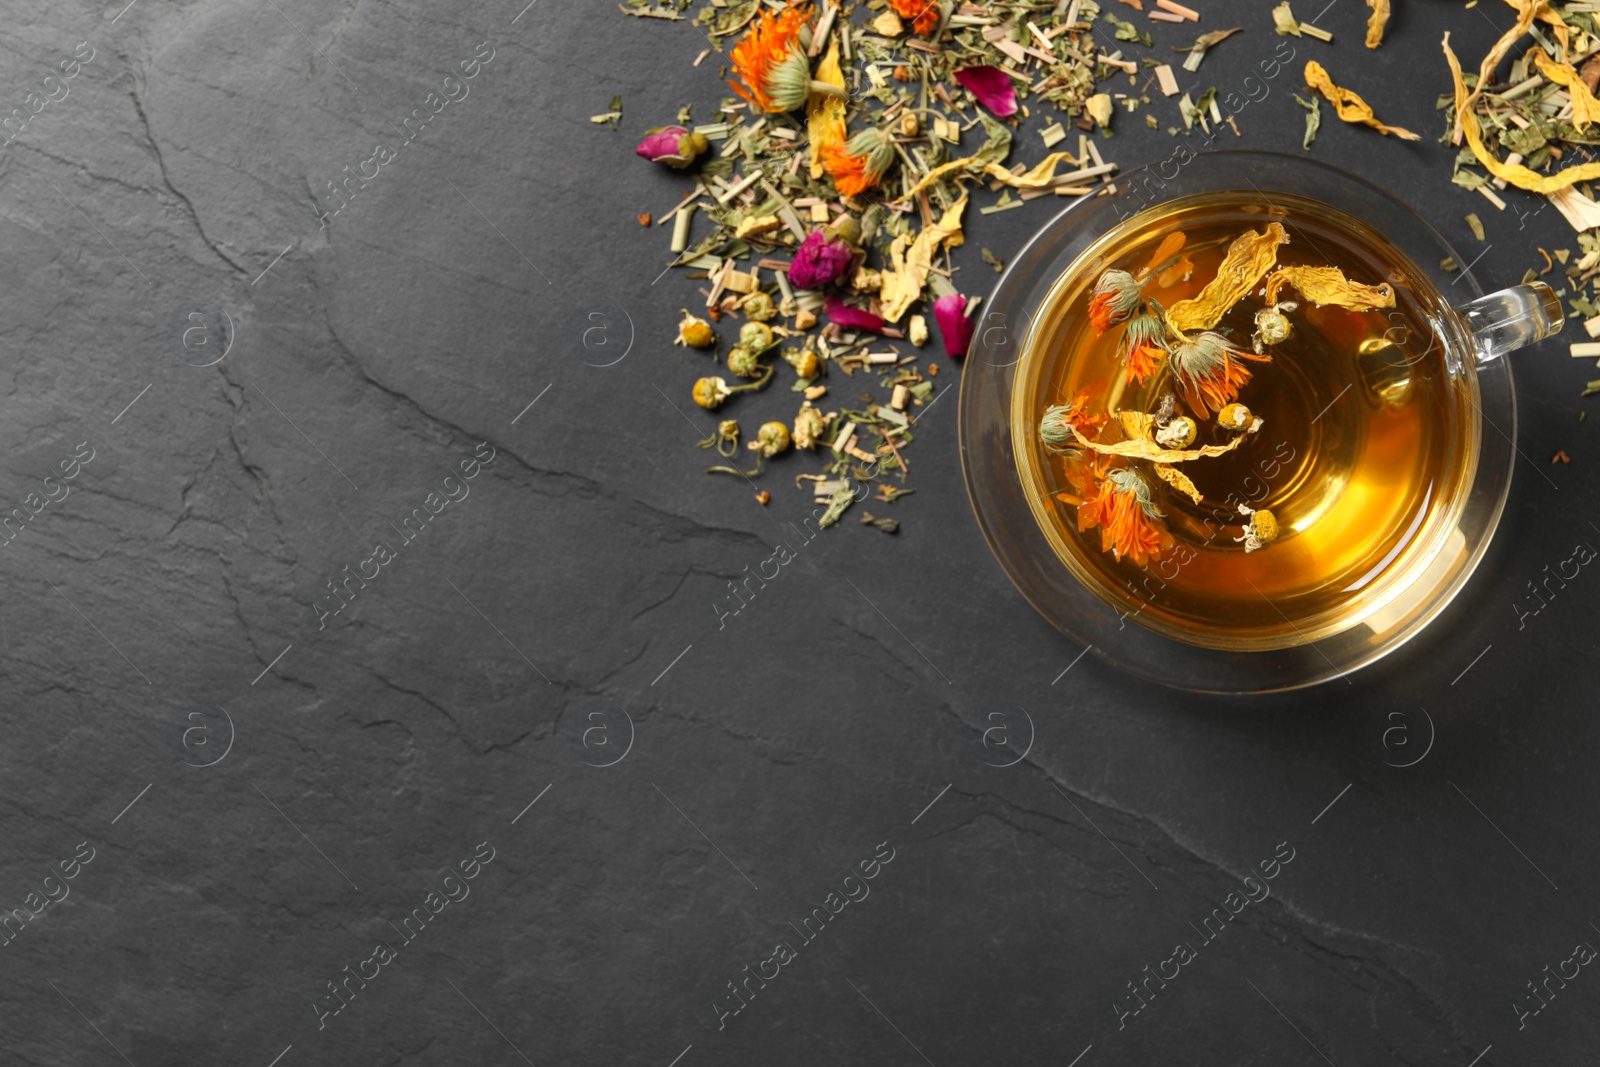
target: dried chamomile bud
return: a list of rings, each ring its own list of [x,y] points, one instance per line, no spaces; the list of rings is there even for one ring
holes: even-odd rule
[[[771,347],[775,342],[772,330],[762,322],[754,321],[745,323],[740,332],[740,346],[747,348],[753,355],[758,355]]]
[[[735,453],[741,430],[736,420],[727,419],[719,422],[716,431],[705,439],[699,442],[699,448],[716,448],[719,453],[726,457],[730,457]]]
[[[815,448],[826,431],[828,420],[826,416],[807,401],[802,406],[795,418],[793,426],[792,441],[796,448],[809,450]]]
[[[777,310],[770,295],[763,291],[758,291],[749,295],[742,303],[740,307],[747,318],[757,323],[764,323],[776,316]]]
[[[1262,353],[1264,347],[1277,344],[1287,340],[1291,332],[1291,323],[1284,311],[1293,311],[1298,305],[1294,302],[1282,302],[1262,309],[1256,312],[1255,319],[1256,330],[1252,336],[1253,349],[1258,354]]]
[[[1244,535],[1234,540],[1244,543],[1244,552],[1248,553],[1263,548],[1277,540],[1280,535],[1280,527],[1272,512],[1264,509],[1256,510],[1241,504],[1238,510],[1249,519],[1244,528]]]
[[[736,376],[744,378],[754,377],[761,369],[758,354],[742,345],[731,348],[726,359],[726,364],[729,371]]]
[[[1197,434],[1196,422],[1188,416],[1178,416],[1167,421],[1156,429],[1154,436],[1157,443],[1167,449],[1183,449],[1193,443]]]
[[[732,393],[724,379],[717,377],[705,377],[697,380],[693,388],[693,399],[696,404],[708,410],[714,410]]]
[[[1217,423],[1222,429],[1234,431],[1244,431],[1249,429],[1253,421],[1253,416],[1249,408],[1243,404],[1235,402],[1226,405],[1217,413]]]
[[[783,359],[793,367],[798,377],[803,378],[812,378],[817,376],[821,369],[820,362],[815,352],[811,348],[800,349],[791,348],[784,350]]]
[[[788,449],[790,442],[789,428],[780,422],[774,421],[763,424],[758,430],[755,441],[750,442],[747,447],[758,452],[763,457],[770,458]]]
[[[678,325],[678,338],[674,343],[697,349],[711,347],[716,341],[716,336],[709,323],[703,319],[694,316],[683,310],[684,318]]]

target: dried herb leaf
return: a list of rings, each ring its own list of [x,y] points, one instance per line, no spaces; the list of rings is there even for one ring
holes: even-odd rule
[[[1202,502],[1202,495],[1190,478],[1175,467],[1170,465],[1155,465],[1153,469],[1157,477],[1191,498],[1194,503],[1198,504]]]
[[[1267,279],[1265,297],[1269,303],[1277,303],[1279,290],[1285,285],[1291,285],[1306,299],[1319,306],[1333,305],[1360,312],[1395,306],[1395,297],[1392,287],[1386,283],[1374,286],[1349,281],[1337,267],[1292,266],[1278,269]]]
[[[1175,331],[1205,330],[1215,326],[1229,309],[1248,293],[1275,264],[1278,247],[1289,239],[1281,223],[1270,222],[1261,232],[1248,231],[1233,241],[1219,266],[1217,275],[1196,296],[1173,304],[1167,311],[1167,322]]]
[[[819,528],[826,528],[838,522],[844,511],[848,509],[854,501],[855,495],[847,477],[835,491],[830,499],[828,507],[818,521]]]
[[[1213,31],[1200,35],[1192,44],[1186,47],[1173,46],[1173,51],[1183,53],[1204,52],[1234,34],[1242,31],[1242,27],[1235,27],[1230,29]]]
[[[1314,95],[1310,100],[1306,100],[1296,93],[1292,95],[1298,104],[1307,110],[1303,143],[1303,148],[1307,150],[1311,148],[1320,127],[1320,100]]]
[[[1339,87],[1333,83],[1329,74],[1321,64],[1313,60],[1306,64],[1304,75],[1307,85],[1321,93],[1334,107],[1339,118],[1349,123],[1369,126],[1386,135],[1393,135],[1405,140],[1414,141],[1420,140],[1420,136],[1404,128],[1389,126],[1377,120],[1371,107],[1357,93]]]
[[[1474,213],[1470,213],[1465,216],[1465,220],[1477,240],[1481,242],[1485,240],[1485,231],[1482,223],[1478,216]]]
[[[1528,191],[1547,194],[1580,182],[1600,177],[1600,162],[1592,162],[1566,168],[1548,177],[1541,176],[1523,165],[1505,163],[1494,156],[1484,144],[1480,124],[1471,106],[1472,97],[1467,90],[1458,59],[1449,46],[1449,34],[1447,30],[1442,41],[1442,47],[1452,75],[1457,120],[1470,149],[1481,164],[1493,175]],[[1531,25],[1533,16],[1530,9],[1519,18],[1517,26]]]
[[[1367,0],[1368,6],[1372,9],[1368,19],[1365,43],[1367,48],[1376,50],[1382,42],[1384,32],[1391,13],[1390,6],[1390,0]]]

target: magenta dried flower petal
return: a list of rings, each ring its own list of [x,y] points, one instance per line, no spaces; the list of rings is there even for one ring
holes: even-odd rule
[[[1007,117],[1018,112],[1018,103],[1012,79],[998,67],[988,66],[976,66],[961,69],[954,72],[953,76],[957,82],[974,94],[980,104],[997,117]]]

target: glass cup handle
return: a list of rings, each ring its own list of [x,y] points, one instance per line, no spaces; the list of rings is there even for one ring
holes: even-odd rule
[[[1551,287],[1541,281],[1532,281],[1485,295],[1456,309],[1464,318],[1477,344],[1479,364],[1490,362],[1512,351],[1535,343],[1559,332],[1564,324],[1564,315],[1560,301]]]

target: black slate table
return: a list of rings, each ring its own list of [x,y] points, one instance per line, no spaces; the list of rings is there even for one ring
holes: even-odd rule
[[[665,231],[634,219],[675,204],[684,180],[631,156],[637,138],[692,100],[703,118],[726,92],[696,30],[589,2],[71,3],[7,7],[4,107],[27,125],[1,153],[6,506],[28,511],[7,530],[0,632],[5,700],[1,1060],[18,1064],[817,1064],[1584,1064],[1600,1043],[1600,983],[1574,945],[1598,945],[1593,577],[1580,576],[1535,618],[1519,619],[1527,585],[1596,534],[1596,431],[1577,394],[1591,371],[1556,340],[1517,355],[1522,463],[1490,558],[1431,633],[1377,668],[1307,692],[1254,700],[1196,697],[1132,681],[1071,644],[1028,608],[987,553],[961,488],[953,399],[927,411],[895,537],[850,522],[805,544],[735,617],[717,607],[813,506],[779,463],[764,510],[741,482],[700,474],[711,417],[687,404],[694,357],[666,344],[697,283],[668,274]],[[1403,2],[1381,51],[1361,48],[1364,6],[1335,0],[1315,19],[1336,41],[1294,43],[1423,141],[1406,145],[1326,118],[1311,154],[1376,180],[1420,209],[1462,249],[1486,289],[1510,284],[1576,237],[1557,213],[1515,192],[1505,213],[1453,184],[1435,98],[1449,86],[1438,42],[1445,28],[1471,64],[1513,17],[1495,3]],[[1181,83],[1222,93],[1277,45],[1265,4],[1205,0],[1201,29],[1246,26]],[[1240,112],[1238,146],[1300,151],[1299,61]],[[1056,204],[976,218],[957,264],[977,279],[979,246],[1008,257]],[[1133,117],[1103,149],[1125,169],[1166,155],[1174,140]],[[591,123],[617,93],[625,102],[620,131]],[[1162,52],[1196,29],[1151,25]]]

